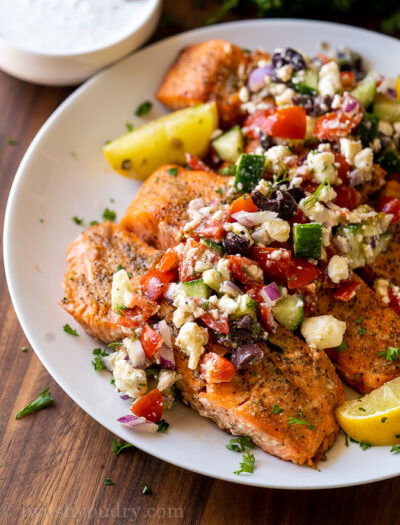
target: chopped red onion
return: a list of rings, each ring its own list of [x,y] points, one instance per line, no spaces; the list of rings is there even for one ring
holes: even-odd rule
[[[354,112],[357,107],[358,109],[359,103],[359,101],[354,97],[348,94],[343,102],[343,109],[345,113],[350,113]]]
[[[272,281],[272,283],[268,285],[263,287],[261,290],[261,295],[262,297],[267,303],[272,305],[276,303],[282,296],[280,291],[276,283]]]
[[[168,325],[165,320],[161,320],[161,321],[155,324],[154,327],[160,334],[161,335],[166,346],[172,348],[172,344],[171,337],[170,329]]]
[[[357,186],[365,182],[367,172],[360,170],[356,168],[348,173],[349,186],[353,187]]]
[[[149,421],[142,417],[139,417],[133,414],[128,414],[117,419],[117,421],[126,426],[130,428],[134,428],[136,430],[144,432],[157,432],[158,428],[158,425]]]
[[[130,396],[126,394],[122,394],[124,395],[120,395],[120,397],[122,400],[126,400],[130,399]]]
[[[220,286],[219,290],[221,293],[225,293],[234,297],[235,297],[239,296],[242,292],[242,291],[237,285],[232,282],[228,280],[223,282]]]
[[[251,364],[255,364],[260,361],[263,354],[263,352],[259,346],[253,343],[249,343],[241,346],[232,352],[231,361],[236,370],[239,370]]]
[[[265,85],[265,76],[271,76],[272,72],[272,65],[268,64],[267,66],[260,67],[254,70],[250,73],[248,82],[248,86],[251,91],[256,92],[260,91]]]
[[[388,89],[387,87],[386,94],[389,95],[391,97],[396,99],[397,97],[397,93],[395,89],[389,87]]]
[[[256,212],[252,212],[240,211],[233,214],[232,215],[233,218],[242,225],[246,227],[251,227],[256,225],[261,224],[270,219],[276,218],[278,214],[275,212],[266,211]]]
[[[163,344],[156,354],[156,362],[158,362],[163,369],[166,369],[171,370],[175,369],[175,360],[173,351],[172,346],[170,347],[165,344]]]

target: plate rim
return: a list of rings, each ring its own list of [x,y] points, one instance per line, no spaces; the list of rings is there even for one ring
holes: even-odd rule
[[[197,37],[219,28],[229,28],[241,25],[289,25],[309,24],[317,26],[324,26],[358,32],[362,34],[370,34],[388,41],[395,42],[400,48],[400,41],[392,37],[367,29],[361,28],[347,24],[318,20],[286,18],[276,18],[272,19],[249,19],[230,22],[192,29],[163,39],[143,47],[119,61],[97,73],[72,92],[53,112],[42,125],[26,150],[15,174],[8,196],[4,218],[3,237],[3,261],[10,298],[20,325],[33,350],[51,377],[76,404],[98,423],[114,435],[114,430],[105,422],[100,422],[92,409],[79,399],[79,401],[56,371],[52,369],[45,356],[40,353],[40,345],[32,344],[36,337],[26,329],[25,318],[21,304],[17,302],[13,286],[13,280],[9,250],[11,227],[11,216],[25,169],[35,151],[36,146],[60,114],[79,97],[81,93],[88,89],[110,71],[124,61],[129,60],[132,56],[137,55],[179,39],[183,36],[188,37]],[[347,482],[310,484],[306,486],[277,484],[253,480],[249,477],[239,477],[235,479],[219,474],[211,474],[205,470],[182,463],[177,459],[169,459],[165,454],[157,455],[145,445],[133,443],[135,447],[157,458],[194,473],[229,482],[252,486],[275,489],[292,490],[318,490],[349,487],[367,484],[396,477],[400,472]]]

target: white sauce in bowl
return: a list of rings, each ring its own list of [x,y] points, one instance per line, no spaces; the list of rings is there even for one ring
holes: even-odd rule
[[[148,0],[0,0],[0,38],[16,47],[42,53],[57,54],[69,54],[87,52],[113,44],[131,33],[142,21],[148,12]]]

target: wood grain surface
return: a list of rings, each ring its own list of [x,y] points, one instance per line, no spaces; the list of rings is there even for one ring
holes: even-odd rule
[[[399,524],[400,478],[358,487],[321,491],[283,491],[254,488],[218,481],[177,468],[133,448],[116,457],[112,451],[113,435],[84,413],[54,382],[31,349],[26,352],[20,351],[27,343],[10,302],[3,274],[0,285],[0,303],[2,318],[0,325],[0,524],[51,524],[66,523],[95,524],[99,523],[180,524],[212,525],[217,524],[245,525],[256,524]],[[0,72],[0,190],[1,208],[4,212],[9,191],[16,169],[27,147],[42,124],[72,89],[39,87],[12,78]],[[165,1],[165,17],[153,40],[199,24],[209,11],[198,12],[188,8],[189,2]],[[18,421],[13,416],[48,385],[55,400],[52,407]],[[142,495],[142,481],[148,484],[152,491],[150,495]],[[107,476],[113,480],[113,486],[106,486],[104,480]],[[10,145],[8,139],[16,140],[18,144]]]

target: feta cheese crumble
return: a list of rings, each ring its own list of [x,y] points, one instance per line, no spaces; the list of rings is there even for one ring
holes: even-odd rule
[[[330,279],[331,279],[333,283],[337,284],[341,281],[347,279],[349,275],[349,266],[347,258],[339,255],[335,255],[329,260],[328,267],[328,275]]]
[[[333,348],[339,346],[342,342],[346,327],[346,323],[342,322],[331,315],[323,315],[307,318],[306,317],[301,326],[301,332],[307,343],[311,347],[319,349]]]
[[[188,368],[192,370],[196,370],[201,356],[205,350],[204,345],[208,344],[209,337],[207,329],[201,327],[197,324],[193,322],[187,322],[181,327],[175,344],[185,353],[189,356]]]

